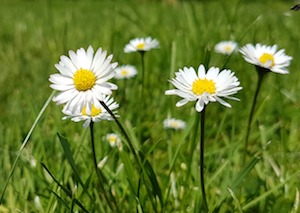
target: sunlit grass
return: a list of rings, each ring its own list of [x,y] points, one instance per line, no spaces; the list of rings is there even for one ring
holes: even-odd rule
[[[87,48],[90,44],[107,50],[119,64],[134,64],[140,72],[141,66],[139,55],[123,53],[124,45],[132,38],[151,36],[159,40],[161,48],[149,52],[145,58],[147,88],[142,130],[133,121],[137,115],[139,91],[135,90],[135,78],[127,81],[124,89],[120,80],[113,80],[120,87],[114,94],[115,100],[120,102],[120,119],[134,145],[139,148],[151,163],[162,191],[165,212],[193,212],[200,205],[199,174],[197,167],[199,160],[198,144],[193,143],[193,128],[196,116],[192,103],[180,108],[173,107],[179,98],[164,95],[164,91],[170,88],[168,81],[180,67],[189,66],[197,67],[209,54],[209,66],[223,67],[225,60],[224,56],[213,52],[213,45],[223,40],[236,40],[240,46],[250,43],[276,44],[294,58],[290,67],[290,74],[285,76],[275,74],[265,79],[253,121],[249,144],[257,155],[249,157],[246,163],[242,164],[245,131],[257,78],[254,67],[244,61],[240,54],[233,54],[226,65],[235,73],[244,89],[237,95],[241,102],[230,102],[233,109],[211,104],[206,118],[205,171],[208,205],[217,212],[232,212],[242,210],[246,212],[291,212],[295,203],[299,185],[299,98],[299,65],[297,61],[299,50],[299,13],[289,11],[290,5],[284,1],[226,1],[180,2],[169,4],[165,2],[121,1],[3,1],[0,8],[0,61],[1,69],[0,82],[1,86],[0,97],[0,194],[22,143],[51,92],[48,79],[50,74],[56,72],[54,65],[62,54],[66,54],[69,49]],[[90,175],[93,168],[91,164],[92,158],[88,133],[80,124],[62,120],[61,108],[51,102],[34,130],[8,185],[1,208],[12,211],[37,212],[34,199],[37,194],[45,212],[67,212],[72,205],[72,200],[63,192],[40,164],[44,164],[60,183],[68,188],[89,211],[109,211],[108,206],[101,201],[93,184],[95,177]],[[109,157],[102,171],[111,182],[116,194],[117,203],[123,211],[136,211],[138,205],[128,179],[134,183],[138,181],[138,171],[133,157],[129,152],[112,149],[104,138],[107,133],[114,132],[121,134],[119,128],[113,123],[101,122],[95,125],[95,141],[98,160]],[[171,141],[167,144],[168,134],[163,127],[163,121],[168,115],[187,121],[186,130],[173,132]],[[70,165],[57,133],[67,139],[72,154],[80,175],[90,194],[85,193]],[[141,188],[140,204],[145,212],[155,212],[145,189]],[[142,131],[146,139],[141,145],[136,133]],[[126,89],[127,98],[122,97]],[[199,131],[195,141],[199,142]],[[61,202],[58,197],[62,198],[66,203]],[[122,163],[124,168],[118,171]],[[74,205],[74,210],[81,209]],[[162,210],[158,204],[157,211]],[[124,144],[125,138],[121,136]]]

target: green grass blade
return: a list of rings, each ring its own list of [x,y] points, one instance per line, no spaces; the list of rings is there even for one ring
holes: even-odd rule
[[[70,210],[70,208],[66,202],[56,193],[53,191],[51,191],[55,196],[59,202],[60,203],[64,206],[66,207],[66,209]]]
[[[0,200],[0,206],[3,201],[4,195],[9,182],[18,163],[23,150],[27,144],[29,140],[29,139],[42,116],[46,109],[53,97],[55,93],[54,91],[53,91],[48,98],[40,111],[26,137],[22,143],[21,148],[20,146],[19,152],[15,160],[11,169],[8,177],[5,183],[4,187]]]
[[[237,176],[234,180],[231,188],[234,189],[239,186],[242,181],[249,173],[254,167],[260,159],[259,157],[255,156],[254,157],[249,163]]]
[[[147,159],[145,157],[143,153],[139,151],[139,155],[142,160],[144,166],[144,170],[142,171],[145,171],[152,185],[152,188],[154,197],[158,196],[161,205],[163,208],[163,199],[160,186],[159,185],[157,180],[156,175],[151,165]]]
[[[60,183],[54,176],[47,167],[44,163],[41,163],[42,166],[51,177],[60,188],[70,197],[72,197],[72,192],[67,188],[60,184]]]
[[[295,173],[289,177],[283,182],[279,184],[275,187],[262,194],[251,201],[250,202],[246,202],[248,203],[241,208],[244,210],[246,210],[253,206],[259,202],[264,199],[268,196],[282,187],[284,187],[286,183],[293,179],[294,178],[299,176],[300,172],[300,171],[299,171]]]
[[[239,213],[243,213],[243,210],[242,209],[239,201],[232,189],[228,187],[229,188],[227,188],[230,194],[235,202],[237,206],[238,211]]]
[[[80,174],[78,169],[75,163],[70,147],[67,139],[59,134],[57,133],[58,136],[62,146],[65,154],[70,165],[74,173],[76,180],[78,181],[85,191],[87,191],[87,187],[86,189],[85,185],[80,177]]]
[[[89,212],[84,206],[81,202],[74,198],[73,199],[73,195],[71,191],[67,188],[61,184],[59,182],[50,171],[46,166],[45,164],[41,163],[42,166],[55,182],[67,195],[69,197],[81,208],[84,212]]]

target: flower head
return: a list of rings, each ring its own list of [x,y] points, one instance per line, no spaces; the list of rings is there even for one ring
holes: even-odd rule
[[[82,107],[86,105],[100,107],[99,101],[104,100],[104,95],[111,95],[112,91],[117,89],[117,85],[107,82],[109,79],[113,78],[115,74],[113,70],[117,65],[117,63],[111,63],[112,55],[106,57],[107,53],[100,48],[94,53],[93,47],[89,46],[86,52],[82,47],[75,52],[71,50],[69,52],[69,57],[64,55],[60,57],[59,63],[54,65],[60,73],[50,75],[49,81],[52,83],[49,87],[60,92],[52,99],[59,105],[65,103],[65,109],[74,110],[78,105],[82,111]]]
[[[184,99],[176,103],[176,106],[179,107],[184,105],[190,101],[196,101],[196,105],[195,107],[198,112],[202,111],[205,105],[206,105],[210,102],[218,102],[227,107],[231,107],[231,105],[223,100],[222,97],[229,98],[229,99],[238,100],[230,95],[236,94],[243,87],[239,87],[240,83],[237,78],[231,70],[224,70],[220,71],[217,67],[210,67],[206,73],[204,65],[200,65],[197,74],[193,67],[180,69],[174,74],[177,76],[170,81],[177,89],[168,90],[164,93],[167,95],[176,95]]]
[[[126,79],[133,78],[136,74],[137,76],[137,70],[134,66],[130,65],[124,65],[117,67],[115,70],[115,78],[118,79]]]
[[[256,66],[264,68],[268,70],[276,73],[285,74],[289,73],[288,69],[287,68],[290,64],[292,57],[286,55],[284,49],[277,51],[277,45],[269,46],[264,45],[260,44],[256,44],[255,46],[251,44],[248,44],[243,47],[240,50],[245,60],[250,63],[255,65]]]
[[[84,128],[88,127],[91,122],[91,121],[96,122],[98,122],[102,120],[110,120],[114,119],[111,116],[101,104],[99,107],[91,104],[91,108],[88,104],[83,107],[82,108],[78,107],[73,111],[67,108],[63,108],[63,113],[67,116],[63,117],[64,120],[70,118],[73,122],[85,121],[83,125]],[[119,107],[118,103],[114,102],[114,99],[109,96],[105,96],[103,101],[105,104],[114,114],[118,112],[113,111]]]
[[[125,54],[126,53],[135,52],[139,51],[140,52],[150,51],[151,49],[158,48],[159,46],[159,42],[155,39],[150,38],[152,37],[148,37],[146,38],[137,38],[130,40],[129,44],[126,45],[124,49]]]
[[[119,150],[122,150],[122,145],[120,137],[116,134],[114,133],[110,133],[106,135],[106,139],[110,146],[113,148],[117,146]]]
[[[237,50],[238,46],[238,44],[236,42],[232,41],[224,41],[217,43],[215,46],[215,52],[227,55],[233,54],[232,53]]]
[[[164,128],[168,129],[172,129],[177,130],[184,129],[186,127],[186,123],[182,120],[177,119],[173,118],[168,118],[163,121],[164,127]]]

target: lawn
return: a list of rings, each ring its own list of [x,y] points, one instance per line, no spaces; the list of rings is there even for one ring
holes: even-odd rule
[[[300,30],[300,12],[289,10],[294,2],[278,1],[215,0],[211,1],[89,0],[85,1],[33,0],[2,0],[0,10],[0,63],[1,69],[0,84],[0,193],[3,197],[0,204],[0,212],[205,212],[200,187],[199,162],[200,157],[199,142],[201,134],[199,124],[199,114],[195,109],[193,102],[181,107],[175,107],[179,97],[165,95],[165,91],[174,88],[169,81],[181,67],[197,67],[201,64],[230,69],[235,73],[243,88],[235,96],[241,101],[227,100],[233,108],[228,108],[217,103],[209,103],[206,108],[204,167],[204,175],[208,212],[299,212],[300,144],[299,124],[300,114],[300,77],[298,73],[300,66],[298,62]],[[126,80],[110,79],[119,88],[111,94],[119,104],[118,119],[125,130],[125,136],[115,121],[103,121],[94,124],[94,133],[97,161],[103,163],[98,170],[102,177],[97,176],[93,166],[90,131],[79,123],[63,119],[62,107],[46,100],[53,95],[49,80],[50,75],[58,72],[54,65],[58,63],[62,54],[68,56],[68,50],[87,49],[90,44],[96,50],[100,47],[107,51],[119,65],[130,64],[137,68],[138,74],[135,78]],[[248,143],[248,155],[244,151],[247,123],[257,82],[256,67],[245,61],[238,51],[228,57],[214,51],[214,45],[223,40],[233,40],[241,47],[249,43],[253,44],[278,45],[278,49],[285,49],[285,53],[293,58],[287,75],[270,72],[264,80],[258,97]],[[144,81],[141,89],[141,73],[143,68],[140,53],[124,53],[124,47],[131,39],[150,36],[160,42],[159,48],[144,53]],[[182,130],[165,130],[163,122],[168,116],[186,121],[186,127]],[[115,133],[120,136],[123,148],[111,147],[105,138],[108,133]],[[6,183],[15,161],[20,156],[7,186]],[[45,107],[37,124],[33,124],[45,103]],[[20,151],[23,141],[27,141],[25,148]],[[33,125],[33,134],[28,134]]]

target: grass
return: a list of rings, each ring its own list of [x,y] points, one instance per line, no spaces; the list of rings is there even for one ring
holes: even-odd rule
[[[299,204],[299,132],[299,81],[297,57],[300,49],[299,42],[300,31],[298,27],[300,13],[289,11],[290,5],[284,1],[219,1],[190,1],[171,3],[156,1],[18,1],[2,1],[0,12],[0,60],[1,70],[0,83],[2,87],[0,93],[0,194],[3,188],[21,145],[43,105],[51,93],[48,79],[50,74],[57,72],[54,67],[61,55],[81,47],[87,48],[90,43],[94,48],[102,47],[110,53],[119,64],[132,64],[141,67],[139,54],[123,54],[124,45],[132,38],[151,36],[160,40],[160,49],[145,54],[146,89],[143,130],[132,122],[138,114],[138,94],[134,87],[134,80],[129,80],[125,89],[121,81],[113,80],[120,88],[114,95],[116,101],[123,100],[123,90],[127,90],[126,102],[120,102],[120,119],[133,142],[148,160],[154,173],[147,169],[157,180],[162,194],[162,204],[144,186],[153,187],[152,179],[144,179],[138,200],[135,195],[139,173],[131,152],[114,150],[102,138],[109,132],[120,132],[113,122],[95,123],[96,154],[100,160],[108,155],[108,161],[102,170],[107,180],[107,188],[112,191],[121,212],[163,212],[198,212],[201,201],[199,186],[198,151],[199,131],[196,137],[196,143],[193,142],[193,127],[196,114],[192,103],[180,108],[174,107],[178,97],[164,96],[164,91],[170,87],[168,81],[177,69],[186,66],[198,67],[209,53],[209,66],[223,66],[225,58],[213,52],[213,45],[220,41],[232,39],[238,41],[240,46],[249,43],[277,44],[293,57],[289,75],[269,74],[265,80],[260,94],[249,141],[253,155],[243,165],[242,160],[246,124],[257,79],[254,67],[244,61],[240,54],[232,55],[226,66],[235,72],[244,89],[237,95],[241,102],[231,102],[232,110],[216,104],[208,105],[206,115],[205,175],[208,206],[212,212],[296,212]],[[90,212],[110,212],[109,206],[102,200],[93,169],[89,132],[81,124],[61,120],[61,109],[52,102],[45,111],[22,154],[5,193],[4,201],[0,207],[0,212],[53,212],[82,211],[78,201]],[[173,132],[171,141],[167,143],[168,133],[163,129],[162,122],[168,115],[185,120],[188,127],[183,131]],[[135,136],[137,132],[142,132],[145,140],[142,145]],[[37,209],[33,199],[39,196],[42,209]],[[63,145],[57,133],[65,138]],[[45,166],[57,181],[45,171]],[[58,182],[66,189],[59,187]]]

